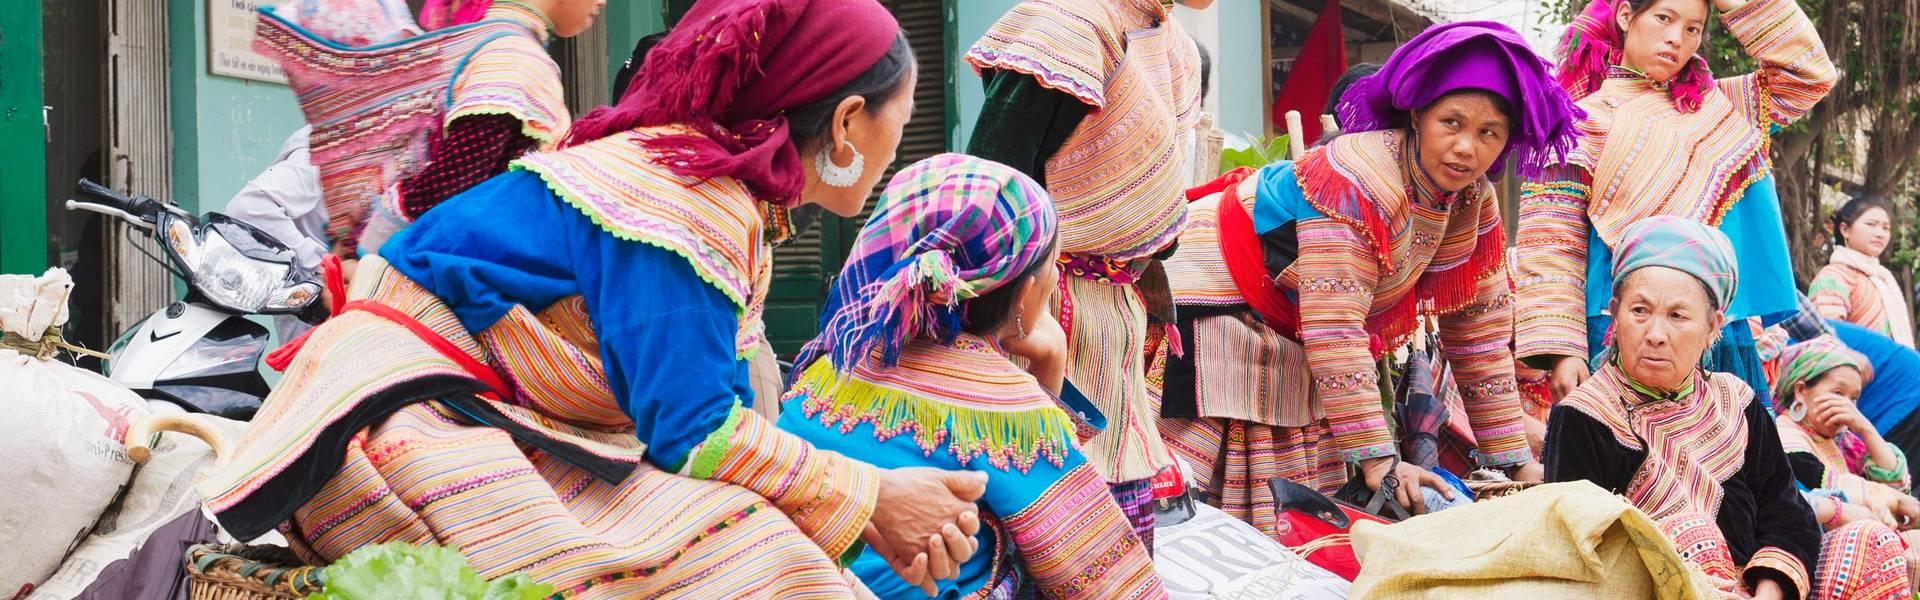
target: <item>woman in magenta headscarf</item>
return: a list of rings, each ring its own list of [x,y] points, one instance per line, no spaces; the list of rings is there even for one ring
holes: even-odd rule
[[[870,546],[909,581],[928,590],[972,555],[983,476],[922,468],[880,469],[813,446],[753,414],[749,370],[770,279],[770,243],[790,235],[785,211],[804,202],[848,217],[857,214],[894,154],[913,104],[914,59],[894,18],[875,0],[710,0],[699,2],[655,49],[621,102],[580,119],[566,149],[527,156],[507,172],[449,200],[406,229],[360,267],[346,312],[315,331],[229,465],[208,478],[202,489],[223,524],[244,539],[278,527],[316,560],[332,560],[366,544],[399,541],[457,546],[485,577],[524,571],[569,597],[839,598],[865,591],[836,564]]]

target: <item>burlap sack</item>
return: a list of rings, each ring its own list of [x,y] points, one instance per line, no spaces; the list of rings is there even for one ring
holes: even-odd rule
[[[1351,598],[1522,600],[1553,598],[1645,598],[1663,600],[1701,600],[1722,597],[1710,580],[1686,564],[1650,518],[1620,498],[1584,481],[1539,486],[1513,495],[1414,518],[1395,524],[1357,523],[1352,541],[1363,568],[1354,582]]]

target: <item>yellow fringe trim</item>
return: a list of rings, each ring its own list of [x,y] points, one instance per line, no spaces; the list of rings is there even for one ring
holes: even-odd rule
[[[1074,443],[1075,429],[1071,418],[1056,405],[1010,410],[963,406],[840,374],[825,358],[810,367],[793,388],[806,396],[801,408],[806,417],[849,434],[862,422],[873,425],[876,437],[883,441],[907,433],[928,456],[944,444],[963,465],[982,455],[999,470],[1014,468],[1025,474],[1041,458],[1060,468]]]

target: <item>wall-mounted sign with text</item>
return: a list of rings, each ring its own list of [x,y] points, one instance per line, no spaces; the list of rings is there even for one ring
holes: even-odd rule
[[[256,8],[260,3],[255,0],[207,0],[208,58],[211,74],[249,80],[285,84],[287,80],[278,63],[253,51],[252,46],[257,19]]]

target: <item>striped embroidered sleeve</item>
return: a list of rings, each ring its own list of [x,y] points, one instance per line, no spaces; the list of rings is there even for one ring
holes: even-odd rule
[[[1028,575],[1034,579],[1047,598],[1158,598],[1166,596],[1147,550],[1111,497],[1107,484],[1076,450],[1067,464],[1075,465],[1024,506],[989,506],[995,512],[1008,515],[1003,521]],[[990,476],[1005,478],[1021,477],[1011,473],[989,471]],[[988,499],[997,498],[990,482]],[[1036,473],[1048,468],[1044,465],[1036,467]]]
[[[1766,546],[1755,552],[1743,569],[1743,579],[1751,581],[1758,576],[1758,572],[1773,571],[1786,578],[1798,590],[1788,590],[1788,597],[1806,598],[1808,590],[1812,589],[1809,585],[1810,577],[1805,565],[1791,553],[1778,547]]]
[[[728,482],[752,490],[770,501],[830,556],[843,556],[853,547],[875,509],[878,489],[878,469],[835,452],[820,450],[789,432],[779,430],[756,413],[736,404],[724,423],[693,451],[687,469],[691,477]]]
[[[1298,228],[1299,256],[1295,264],[1301,317],[1301,335],[1314,391],[1320,398],[1343,460],[1349,462],[1394,455],[1396,451],[1383,411],[1376,367],[1372,357],[1365,321],[1372,305],[1378,278],[1378,264],[1369,242],[1350,226],[1329,218],[1302,220]]]
[[[1839,73],[1826,51],[1814,24],[1794,0],[1752,0],[1745,5],[1722,15],[1722,20],[1730,32],[1761,65],[1754,73],[1722,79],[1717,84],[1739,107],[1756,115],[1756,122],[1769,127],[1783,127],[1806,115],[1837,84]]]
[[[1521,189],[1516,247],[1518,271],[1515,277],[1518,307],[1515,319],[1516,355],[1537,368],[1551,368],[1553,357],[1588,357],[1585,284],[1590,226],[1587,219],[1590,175],[1581,167],[1563,164],[1549,168],[1539,181],[1525,182]]]
[[[1835,267],[1830,266],[1821,270],[1810,284],[1806,294],[1823,317],[1828,319],[1845,320],[1851,313],[1851,289],[1844,277]]]
[[[1509,341],[1512,324],[1511,297],[1503,259],[1498,272],[1478,279],[1475,301],[1456,312],[1440,317],[1440,333],[1444,350],[1451,365],[1479,450],[1477,460],[1482,467],[1508,466],[1529,462],[1533,457],[1526,435]]]

